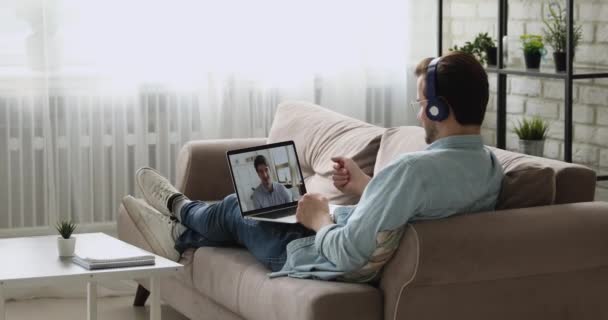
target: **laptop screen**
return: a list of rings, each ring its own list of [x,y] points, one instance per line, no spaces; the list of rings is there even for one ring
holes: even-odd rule
[[[234,185],[243,215],[252,215],[286,207],[294,206],[306,191],[294,143],[289,141],[227,152]]]

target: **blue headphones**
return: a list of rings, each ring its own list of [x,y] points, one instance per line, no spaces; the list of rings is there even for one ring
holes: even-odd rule
[[[430,63],[427,69],[426,80],[426,84],[425,93],[427,101],[427,106],[425,109],[426,117],[433,121],[443,121],[448,117],[449,113],[449,108],[447,104],[443,101],[441,97],[437,96],[437,70],[438,64],[441,59],[440,57],[433,59]]]

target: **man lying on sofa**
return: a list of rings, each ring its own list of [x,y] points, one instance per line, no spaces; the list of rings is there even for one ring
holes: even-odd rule
[[[422,60],[416,69],[418,97],[414,105],[419,108],[418,117],[426,133],[426,142],[430,144],[424,151],[403,154],[372,178],[364,174],[352,159],[340,157],[334,158],[334,185],[343,192],[361,196],[359,205],[339,208],[330,216],[327,199],[320,194],[305,194],[298,203],[297,213],[298,224],[263,222],[242,218],[236,196],[232,195],[215,204],[189,200],[153,169],[143,168],[137,172],[136,179],[146,201],[161,213],[152,213],[137,207],[140,203],[129,197],[125,198],[124,203],[130,214],[134,213],[145,238],[156,237],[156,243],[176,253],[172,256],[176,261],[183,250],[205,246],[242,246],[251,252],[255,258],[272,271],[270,277],[287,275],[293,277],[364,282],[377,278],[383,264],[387,262],[397,248],[405,224],[412,221],[443,218],[456,214],[493,210],[500,190],[503,174],[501,166],[491,151],[484,147],[480,134],[480,126],[483,121],[489,94],[487,75],[483,68],[472,56],[455,51],[440,58]]]

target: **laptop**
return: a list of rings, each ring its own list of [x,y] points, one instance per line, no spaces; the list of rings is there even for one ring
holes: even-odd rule
[[[306,193],[306,189],[294,142],[286,141],[242,149],[227,151],[228,163],[241,212],[243,217],[249,219],[282,223],[296,223],[296,210],[299,199]]]

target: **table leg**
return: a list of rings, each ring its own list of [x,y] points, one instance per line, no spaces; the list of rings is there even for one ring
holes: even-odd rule
[[[160,296],[160,277],[151,277],[150,279],[151,299],[150,304],[151,302],[150,319],[153,320],[161,320]]]
[[[5,306],[5,302],[4,298],[3,291],[4,290],[2,284],[0,284],[0,320],[4,320],[6,319]]]
[[[88,314],[87,316],[87,320],[97,320],[97,283],[94,281],[89,281],[87,284],[87,310]]]

